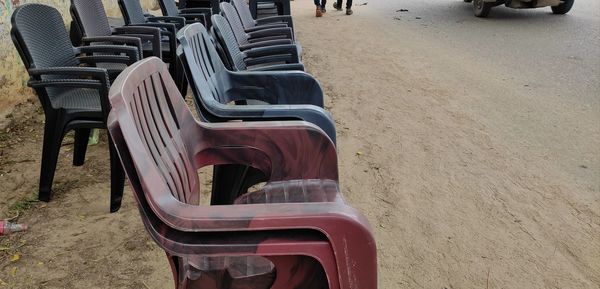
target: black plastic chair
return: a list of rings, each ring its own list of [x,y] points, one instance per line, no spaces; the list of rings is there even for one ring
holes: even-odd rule
[[[41,103],[45,113],[45,121],[39,192],[39,200],[48,202],[52,195],[52,185],[62,140],[66,132],[74,129],[75,137],[73,166],[83,166],[90,130],[94,128],[106,128],[106,120],[110,109],[107,97],[110,83],[108,71],[101,68],[80,66],[84,64],[92,65],[98,62],[124,64],[130,64],[138,60],[139,52],[135,47],[102,45],[79,47],[73,47],[60,14],[57,10],[49,6],[38,4],[26,4],[17,8],[13,13],[11,35],[13,42],[30,76],[28,85],[34,89]],[[123,190],[124,174],[117,155],[109,137],[111,173],[111,192],[110,211],[115,213],[120,207]]]
[[[272,14],[281,15],[291,15],[290,0],[249,0],[249,8],[254,19],[260,19],[262,15],[268,15],[268,17],[273,16]]]
[[[212,14],[212,8],[188,8],[178,9],[177,5],[174,0],[158,0],[162,12],[164,16],[176,16],[185,18],[185,24],[190,24],[198,22],[202,23],[206,26],[210,26],[210,17]]]
[[[142,57],[155,56],[161,58],[163,57],[163,48],[161,42],[161,32],[159,28],[135,26],[115,27],[111,27],[102,2],[101,0],[71,0],[70,13],[72,17],[72,29],[74,28],[80,32],[79,39],[75,39],[75,43],[79,42],[84,44],[95,43],[125,44],[129,45],[133,45],[141,42]],[[167,62],[171,59],[175,59],[175,54],[169,56],[169,48],[167,44],[164,48],[166,52],[164,55]]]
[[[288,70],[297,70],[304,71],[304,65],[300,62],[300,58],[298,54],[298,46],[291,44],[278,45],[261,47],[245,50],[244,52],[240,51],[239,46],[236,40],[233,32],[227,20],[222,15],[214,15],[211,17],[213,25],[211,30],[214,38],[217,42],[217,49],[228,70],[242,71],[244,70],[263,71]]]
[[[220,11],[219,3],[222,2],[219,0],[179,0],[179,9],[198,8],[209,8],[212,10],[212,14],[218,14]]]
[[[201,24],[197,23],[185,27],[177,34],[180,44],[178,54],[193,93],[196,108],[201,119],[208,122],[224,122],[233,120],[252,121],[263,121],[304,120],[320,127],[334,143],[336,139],[335,124],[329,113],[323,109],[323,95],[320,85],[312,76],[300,71],[240,72],[227,71],[214,46],[213,40]],[[213,174],[213,198],[216,204],[235,198],[242,192],[247,191],[248,187],[265,180],[265,176],[250,167],[231,165],[215,166]],[[227,105],[232,102],[243,102],[250,100],[265,102],[269,105]]]
[[[179,87],[183,95],[185,95],[186,87],[185,78],[177,60],[176,54],[177,42],[176,36],[178,29],[179,29],[185,26],[185,18],[177,16],[149,16],[145,14],[139,0],[119,0],[118,3],[126,25],[129,26],[146,26],[160,28],[163,36],[163,54],[167,55],[162,59],[169,64],[169,70]]]
[[[290,27],[293,31],[293,23],[291,15],[282,15],[265,17],[260,19],[255,19],[252,15],[250,9],[245,0],[231,0],[231,2],[235,8],[246,31],[252,31],[258,29],[264,29],[264,27]]]
[[[223,1],[220,5],[221,7],[221,14],[226,18],[235,34],[235,37],[242,51],[252,48],[283,44],[294,44],[293,31],[288,27],[281,27],[262,29],[254,31],[246,32],[237,12],[231,4]]]

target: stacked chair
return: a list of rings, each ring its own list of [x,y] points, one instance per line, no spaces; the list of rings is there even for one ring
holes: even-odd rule
[[[243,0],[234,2],[202,1],[204,9],[184,10],[192,1],[181,0],[178,8],[173,0],[161,0],[162,18],[145,14],[138,0],[118,0],[127,26],[114,28],[109,25],[101,0],[71,0],[71,13],[82,47],[73,47],[60,15],[54,8],[39,4],[25,4],[14,11],[11,35],[30,76],[29,86],[34,88],[44,108],[46,117],[39,199],[48,201],[62,137],[69,130],[75,130],[74,166],[83,164],[90,128],[108,128],[111,164],[111,213],[120,208],[125,174],[128,179],[146,230],[167,255],[177,289],[284,289],[288,288],[377,289],[376,247],[367,219],[345,203],[339,186],[335,123],[323,106],[323,91],[315,78],[304,72],[299,44],[295,40],[291,17],[274,17],[267,20],[255,20]],[[206,165],[214,168],[209,205],[200,205],[200,184],[197,171]],[[183,83],[189,83],[198,118],[194,117],[184,100],[187,90]]]
[[[304,67],[300,60],[299,49],[296,44],[284,44],[261,47],[241,51],[237,42],[233,31],[228,21],[222,15],[212,15],[212,21],[213,25],[212,30],[219,53],[227,69],[239,71],[248,70],[299,70],[304,71]]]
[[[346,205],[339,191],[336,149],[330,138],[318,127],[305,122],[240,122],[215,124],[201,123],[194,119],[162,62],[155,58],[148,58],[129,67],[120,75],[111,89],[110,100],[113,108],[109,117],[109,128],[135,195],[145,227],[152,237],[167,253],[177,288],[255,288],[259,289],[308,288],[377,288],[377,269],[375,244],[366,219],[357,211]],[[199,206],[199,184],[196,171],[204,165],[237,164],[256,167],[268,178],[267,184],[260,189],[243,194],[230,203],[219,206]]]
[[[161,10],[164,16],[172,16],[181,17],[185,18],[185,24],[190,24],[198,22],[208,26],[209,22],[208,21],[212,13],[212,8],[185,8],[179,9],[176,4],[174,0],[158,0]]]

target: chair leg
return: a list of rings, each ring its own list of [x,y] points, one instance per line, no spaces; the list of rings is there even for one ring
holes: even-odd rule
[[[45,123],[41,165],[39,189],[39,193],[38,197],[40,201],[49,202],[52,196],[52,190],[51,190],[57,164],[61,144],[63,136],[63,128],[57,125],[58,120],[49,118],[46,118],[46,123]]]
[[[74,147],[73,166],[80,166],[84,164],[85,157],[91,129],[75,129]]]
[[[110,208],[110,212],[112,213],[116,212],[120,209],[122,201],[124,187],[125,175],[124,171],[117,152],[113,144],[112,140],[109,140],[109,146],[111,177],[111,185]]]
[[[248,167],[241,165],[226,164],[228,165],[218,165],[214,166],[213,171],[212,189],[211,198],[211,205],[223,205],[232,204],[237,197],[237,193],[245,176]]]

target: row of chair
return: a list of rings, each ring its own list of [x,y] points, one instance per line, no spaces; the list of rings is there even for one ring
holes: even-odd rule
[[[41,200],[50,200],[52,178],[44,175],[51,171],[53,175],[62,136],[69,130],[75,130],[74,165],[83,165],[90,128],[108,128],[111,165],[111,212],[119,209],[123,190],[124,172],[128,178],[147,232],[167,253],[177,288],[377,288],[376,247],[367,221],[360,213],[345,204],[339,189],[334,123],[330,114],[323,109],[323,93],[318,82],[303,70],[300,47],[295,39],[291,16],[279,16],[256,20],[243,0],[219,3],[219,15],[208,11],[183,19],[154,18],[144,14],[138,0],[118,0],[127,26],[114,28],[110,26],[100,0],[72,0],[73,21],[80,31],[82,47],[73,47],[60,14],[53,7],[37,4],[26,4],[15,10],[12,19],[12,38],[30,75],[29,85],[35,89],[46,115],[40,194]],[[201,206],[197,171],[204,166],[214,166],[210,206]],[[195,119],[184,101],[188,83],[200,120]]]

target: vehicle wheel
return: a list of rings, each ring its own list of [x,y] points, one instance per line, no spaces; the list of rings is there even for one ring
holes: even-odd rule
[[[564,14],[568,13],[571,9],[574,3],[574,0],[563,0],[563,3],[559,5],[551,7],[553,13],[556,14]]]
[[[484,0],[473,0],[473,3],[474,15],[478,17],[487,17],[491,9],[494,5],[494,3],[490,2],[484,2]]]

